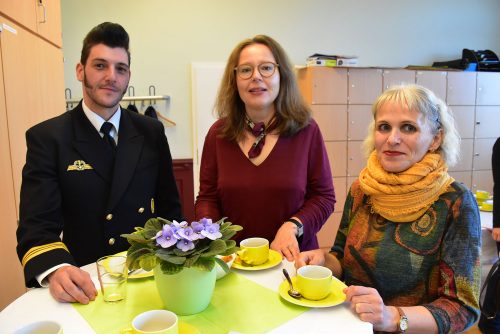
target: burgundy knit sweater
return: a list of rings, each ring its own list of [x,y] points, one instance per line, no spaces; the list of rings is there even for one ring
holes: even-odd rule
[[[245,155],[236,142],[231,142],[219,136],[219,130],[223,124],[223,120],[219,120],[212,125],[205,139],[200,171],[200,189],[195,206],[195,214],[197,219],[205,217],[216,220],[225,217],[235,224],[241,225],[244,229],[235,236],[237,241],[250,237],[263,237],[272,242],[278,229],[289,218],[296,216],[304,223],[304,235],[300,247],[302,251],[318,248],[316,234],[333,211],[335,202],[335,198],[329,161],[319,127],[315,121],[311,120],[310,124],[291,137],[280,136],[275,146],[267,158],[259,166],[255,166]]]

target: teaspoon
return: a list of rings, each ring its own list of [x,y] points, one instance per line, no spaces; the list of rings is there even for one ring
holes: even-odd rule
[[[302,297],[300,293],[301,292],[299,292],[293,288],[293,285],[290,277],[289,274],[285,268],[283,268],[283,273],[289,284],[290,288],[288,291],[288,294],[292,297],[297,299]]]

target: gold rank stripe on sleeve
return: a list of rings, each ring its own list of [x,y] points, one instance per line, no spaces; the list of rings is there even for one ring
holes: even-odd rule
[[[82,160],[76,160],[72,165],[68,165],[67,170],[68,171],[81,171],[86,170],[93,169],[93,167]]]
[[[51,251],[57,249],[63,249],[67,251],[69,254],[69,251],[64,243],[60,242],[56,242],[52,243],[39,246],[33,247],[29,250],[25,254],[22,259],[22,263],[23,269],[27,263],[32,259],[46,252]]]

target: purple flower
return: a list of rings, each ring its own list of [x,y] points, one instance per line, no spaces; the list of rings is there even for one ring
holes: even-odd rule
[[[193,241],[198,239],[198,237],[191,227],[187,227],[177,230],[177,235],[183,239]]]
[[[205,227],[202,223],[194,221],[194,222],[191,223],[191,226],[193,230],[196,233],[200,233],[203,229],[204,231],[204,227]]]
[[[157,244],[161,246],[163,248],[167,248],[177,243],[178,239],[175,235],[173,230],[170,225],[166,224],[165,224],[162,229],[161,231],[157,232],[156,236],[156,240]]]
[[[203,218],[198,222],[201,224],[206,227],[207,226],[212,224],[212,219],[208,218]]]
[[[195,241],[193,240],[203,239],[205,238],[201,233],[205,228],[206,227],[202,224],[198,222],[192,222],[191,227],[193,231],[193,234],[191,240]]]
[[[222,235],[219,231],[219,227],[221,227],[217,224],[213,224],[211,223],[206,225],[204,230],[202,231],[201,232],[202,235],[212,240],[215,240],[221,237],[222,237]]]
[[[185,239],[184,239],[177,241],[177,248],[182,250],[182,251],[186,252],[194,248],[195,248],[195,246],[193,242],[189,240]]]
[[[185,228],[183,227],[187,226],[187,222],[185,221],[180,222],[180,223],[175,220],[174,219],[171,225],[170,225],[174,232],[175,233],[180,229]]]

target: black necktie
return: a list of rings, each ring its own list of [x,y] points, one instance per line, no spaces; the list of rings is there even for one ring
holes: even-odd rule
[[[114,138],[112,137],[110,132],[113,127],[112,123],[108,122],[104,122],[102,126],[101,127],[100,131],[103,135],[103,139],[106,144],[107,148],[114,154],[115,153],[116,145]]]

